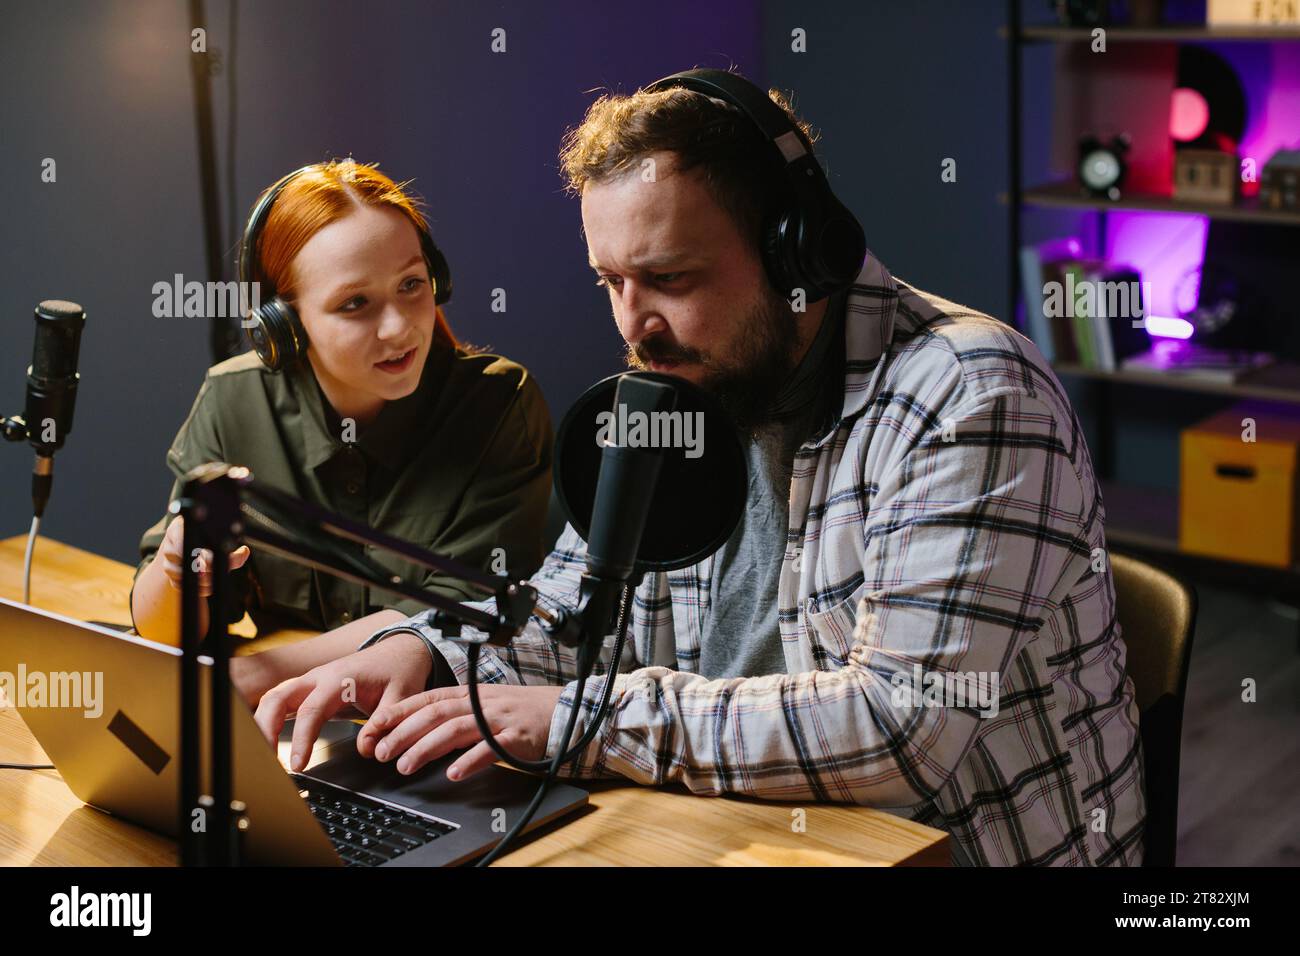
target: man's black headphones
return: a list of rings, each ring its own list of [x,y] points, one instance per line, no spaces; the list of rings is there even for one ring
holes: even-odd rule
[[[248,311],[246,324],[253,349],[268,368],[275,371],[283,369],[306,351],[308,340],[297,311],[271,288],[269,300]],[[251,286],[257,254],[257,243],[273,203],[288,183],[304,172],[317,168],[322,164],[312,164],[289,173],[272,186],[256,204],[250,214],[241,243],[239,259],[239,275],[241,295],[246,295]],[[427,230],[417,226],[421,247],[433,286],[437,306],[448,302],[452,292],[451,274],[446,260]]]
[[[866,253],[865,233],[857,219],[834,195],[822,169],[785,110],[771,100],[765,92],[742,77],[721,70],[693,69],[659,79],[645,88],[648,92],[680,87],[728,102],[749,119],[771,145],[775,167],[782,171],[790,187],[764,224],[761,249],[765,267],[774,287],[788,298],[801,288],[812,303],[851,285],[861,269]]]

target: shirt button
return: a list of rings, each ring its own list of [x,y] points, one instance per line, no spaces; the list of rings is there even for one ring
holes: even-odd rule
[[[346,490],[349,495],[355,495],[359,493],[360,489],[359,483],[353,481],[346,484]]]
[[[345,610],[339,614],[339,621],[344,624],[348,623],[352,620],[352,616],[349,612]]]

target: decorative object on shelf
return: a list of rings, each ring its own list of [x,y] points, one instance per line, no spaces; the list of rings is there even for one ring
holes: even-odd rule
[[[1203,262],[1188,269],[1178,281],[1175,288],[1175,301],[1180,315],[1202,342],[1223,330],[1240,311],[1242,304],[1242,291],[1237,278],[1229,271],[1209,263]]]
[[[1127,170],[1125,157],[1131,146],[1131,139],[1126,133],[1114,135],[1108,143],[1104,143],[1095,135],[1089,133],[1080,139],[1077,172],[1080,183],[1087,194],[1099,198],[1118,200],[1121,195],[1121,189]]]
[[[1300,3],[1295,0],[1208,0],[1206,23],[1213,26],[1242,25],[1260,26],[1300,25]]]
[[[1176,83],[1170,102],[1170,134],[1176,146],[1171,190],[1174,198],[1183,202],[1228,206],[1235,204],[1240,192],[1240,178],[1237,151],[1246,123],[1246,99],[1242,85],[1233,67],[1219,55],[1200,47],[1186,46],[1179,49]]]
[[[1129,20],[1131,26],[1148,28],[1160,26],[1163,22],[1163,0],[1129,0],[1130,15]]]
[[[1093,27],[1106,25],[1110,22],[1109,9],[1109,0],[1053,0],[1053,4],[1058,20],[1063,26],[1078,27]]]
[[[1178,49],[1176,78],[1170,104],[1170,133],[1177,149],[1200,149],[1236,153],[1245,130],[1247,118],[1247,101],[1245,91],[1236,70],[1226,59],[1201,46],[1185,45]]]
[[[1251,373],[1275,363],[1275,356],[1270,353],[1243,350],[1210,348],[1187,340],[1170,338],[1156,341],[1149,350],[1122,360],[1121,369],[1128,371],[1156,372],[1202,381],[1230,384],[1240,381]]]
[[[1280,148],[1266,163],[1262,172],[1260,190],[1260,203],[1266,208],[1277,210],[1300,210],[1300,149],[1285,150]]]
[[[1238,171],[1236,154],[1202,149],[1181,149],[1176,151],[1173,187],[1173,197],[1178,201],[1228,206],[1234,203],[1237,197]]]
[[[1277,567],[1292,567],[1300,556],[1297,546],[1297,453],[1300,448],[1300,417],[1285,415],[1255,403],[1238,404],[1182,431],[1179,546],[1182,551]],[[1252,440],[1244,440],[1249,430]]]

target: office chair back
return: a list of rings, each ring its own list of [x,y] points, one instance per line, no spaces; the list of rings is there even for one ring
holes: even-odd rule
[[[1110,552],[1121,635],[1127,647],[1127,666],[1140,712],[1140,728],[1145,764],[1146,812],[1144,867],[1171,866],[1175,864],[1181,735],[1184,701],[1197,605],[1196,591],[1176,576],[1131,556]]]

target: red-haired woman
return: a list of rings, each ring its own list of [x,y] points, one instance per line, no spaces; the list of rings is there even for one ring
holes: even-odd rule
[[[180,492],[179,477],[197,465],[216,460],[249,467],[255,478],[332,511],[477,567],[528,575],[543,559],[542,536],[550,490],[552,423],[540,390],[524,368],[501,357],[469,351],[457,344],[437,299],[425,221],[407,191],[374,167],[343,160],[306,167],[262,193],[260,220],[244,250],[264,304],[274,295],[296,312],[305,344],[290,349],[282,332],[278,355],[266,345],[212,367],[166,458]],[[378,627],[416,613],[423,606],[390,593],[376,592],[245,546],[230,554],[238,599],[227,611],[233,619],[248,611],[258,625],[337,630],[328,643],[349,651]],[[173,643],[178,641],[182,522],[169,514],[144,535],[131,605],[136,628],[145,637]],[[447,579],[375,553],[373,557],[410,582],[461,600],[472,596]],[[288,674],[257,674],[253,657],[237,664],[239,684],[251,701]],[[430,654],[415,640],[391,642],[391,653]],[[201,589],[210,591],[209,566],[201,555]],[[290,664],[291,671],[317,663],[306,659]]]

